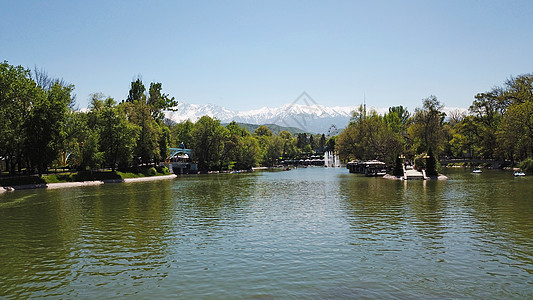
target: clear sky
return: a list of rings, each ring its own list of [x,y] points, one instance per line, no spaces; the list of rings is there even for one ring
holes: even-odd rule
[[[237,111],[289,104],[305,90],[319,104],[344,106],[361,104],[366,96],[366,103],[375,107],[406,106],[411,110],[420,105],[423,98],[434,95],[447,107],[469,107],[476,93],[487,91],[512,76],[533,72],[533,0],[476,1],[472,0],[446,1],[263,1],[255,0],[233,1],[15,1],[0,0],[0,60],[7,60],[10,64],[43,68],[52,76],[74,84],[79,106],[86,107],[90,93],[100,92],[117,100],[126,99],[131,81],[140,75],[147,87],[152,82],[161,82],[165,93],[187,103],[203,104],[214,103]]]

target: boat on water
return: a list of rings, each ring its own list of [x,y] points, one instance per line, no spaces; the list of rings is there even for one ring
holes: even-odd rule
[[[368,177],[375,176],[379,176],[379,177],[383,176],[387,174],[387,167],[385,163],[377,160],[373,160],[371,161],[352,161],[348,163],[346,167],[348,168],[350,173],[359,173],[363,174]]]
[[[473,173],[478,174],[482,173],[483,172],[479,169],[475,169],[474,168]]]
[[[513,176],[518,177],[525,176],[525,173],[522,171],[514,171]]]

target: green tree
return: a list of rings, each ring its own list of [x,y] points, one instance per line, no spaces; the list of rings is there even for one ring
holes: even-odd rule
[[[265,125],[261,125],[255,130],[254,134],[259,137],[264,136],[273,136],[273,134],[271,130],[266,126]]]
[[[276,152],[271,150],[269,154],[269,148],[272,141],[274,137],[272,132],[266,125],[261,125],[255,130],[254,135],[256,138],[258,143],[259,149],[258,159],[260,164],[264,166],[273,166],[278,158],[280,157],[281,153],[277,154],[272,154],[275,156],[271,157],[268,155]]]
[[[242,145],[242,150],[240,155],[239,160],[237,160],[236,168],[239,169],[248,170],[257,165],[258,161],[260,157],[260,150],[258,142],[255,137],[249,135],[243,138]]]
[[[390,164],[394,163],[396,157],[403,147],[401,134],[400,136],[398,126],[391,126],[393,120],[399,125],[399,119],[394,112],[387,114],[392,117],[387,118],[379,115],[374,111],[367,113],[365,109],[361,106],[355,114],[347,128],[340,133],[336,140],[336,145],[339,155],[342,159],[353,160],[353,159],[364,160],[378,159]]]
[[[99,148],[103,155],[104,160],[107,166],[111,167],[113,171],[115,170],[118,165],[127,166],[132,159],[133,150],[137,139],[138,128],[127,120],[125,113],[116,106],[116,102],[111,98],[106,98],[104,106],[98,113],[99,135]]]
[[[269,167],[274,166],[278,161],[278,160],[282,155],[283,148],[284,142],[282,138],[278,135],[274,135],[266,139],[265,152],[263,157],[262,164]]]
[[[514,161],[516,159],[523,160],[529,157],[533,157],[533,101],[527,101],[529,102],[516,103],[510,106],[507,110],[503,119],[500,130],[497,135],[498,139],[498,150],[502,153],[504,157]]]
[[[152,106],[147,101],[146,95],[144,94],[146,90],[144,85],[140,79],[135,80],[137,81],[132,82],[128,97],[124,107],[129,119],[139,128],[138,138],[136,142],[136,147],[134,151],[134,155],[139,163],[144,164],[153,162],[156,163],[160,158],[160,153],[159,144],[161,131],[161,127],[157,121],[153,117],[152,113],[154,113]]]
[[[326,139],[325,134],[322,134],[319,140],[318,146],[319,150],[319,152],[324,152],[325,146],[326,148]]]
[[[160,156],[161,160],[164,160],[168,158],[170,154],[171,136],[171,131],[169,127],[165,126],[161,126],[161,133],[159,143]]]
[[[479,153],[479,146],[475,143],[478,136],[477,133],[478,128],[474,116],[467,116],[462,120],[453,126],[452,138],[449,142],[452,153],[454,157],[476,157]]]
[[[293,137],[291,133],[285,130],[283,130],[278,135],[281,139],[283,143],[282,150],[282,156],[285,158],[291,158],[298,153],[297,145],[297,140]]]
[[[437,167],[436,163],[437,161],[434,155],[431,147],[430,147],[427,154],[426,171],[426,175],[429,176],[438,176]]]
[[[407,132],[409,137],[413,144],[413,152],[420,153],[427,151],[430,147],[433,149],[437,149],[437,153],[443,150],[444,136],[443,127],[444,119],[446,115],[442,112],[443,106],[437,99],[437,98],[433,95],[423,100],[423,108],[417,108],[409,126]]]
[[[399,119],[401,124],[405,127],[410,117],[410,114],[407,109],[400,105],[401,106],[394,106],[389,108],[389,114],[394,113]]]
[[[97,131],[90,130],[87,135],[82,147],[81,152],[81,159],[80,168],[83,170],[88,170],[86,169],[92,170],[96,168],[102,164],[103,160],[103,153],[99,149],[99,135]]]
[[[138,102],[138,101],[145,102],[147,96],[143,93],[145,93],[146,89],[141,79],[137,78],[135,81],[131,82],[131,85],[128,96],[126,100],[126,101],[131,103]]]
[[[296,134],[297,142],[297,147],[301,149],[303,149],[307,144],[308,146],[308,141],[307,134],[305,133],[298,133]]]
[[[72,100],[71,93],[73,86],[63,86],[56,82],[46,93],[46,97],[39,98],[40,101],[35,101],[31,111],[26,121],[26,136],[28,137],[26,147],[32,168],[36,168],[41,175],[52,162],[58,158],[58,153],[63,147],[63,138],[62,133],[67,119],[67,115],[70,111],[69,106]]]
[[[326,143],[326,151],[336,151],[336,136],[333,136],[329,138]]]
[[[494,157],[494,151],[497,147],[496,136],[497,131],[504,113],[507,107],[503,98],[503,90],[496,88],[490,92],[477,94],[472,104],[469,109],[474,118],[470,120],[475,124],[476,129],[474,132],[474,142],[477,146],[476,153],[473,153],[474,156],[479,156],[489,158]]]
[[[164,120],[164,110],[174,110],[172,109],[178,105],[178,103],[173,96],[171,99],[168,94],[162,93],[162,83],[151,83],[149,90],[149,97],[147,103],[150,108],[151,117],[155,120]]]
[[[317,149],[317,144],[314,136],[311,134],[309,137],[309,144],[311,151],[313,151]]]
[[[228,130],[220,125],[220,121],[207,116],[202,116],[196,123],[192,132],[193,142],[193,150],[198,163],[198,167],[200,171],[217,170],[221,168],[224,148],[224,142],[227,138],[228,134]]]
[[[65,136],[62,152],[64,156],[64,160],[65,164],[73,168],[80,168],[82,165],[83,156],[82,151],[85,143],[89,134],[88,121],[88,114],[83,112],[75,111],[71,111],[67,118],[64,132]]]
[[[173,126],[171,130],[172,136],[172,143],[174,147],[180,147],[182,143],[185,148],[192,147],[193,143],[193,139],[192,134],[194,127],[194,123],[189,120],[187,120]]]
[[[46,96],[43,90],[39,88],[36,84],[30,77],[30,71],[20,66],[13,66],[4,61],[0,66],[0,146],[0,158],[5,161],[7,171],[11,174],[15,174],[18,164],[19,172],[25,159],[27,140],[26,129],[32,108],[35,102],[41,102]]]

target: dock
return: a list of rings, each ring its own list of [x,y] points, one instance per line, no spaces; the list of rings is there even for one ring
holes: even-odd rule
[[[404,166],[403,171],[404,169],[404,174],[403,179],[406,180],[423,180],[427,179],[425,172],[425,170],[419,171],[418,171],[414,169],[410,166]]]

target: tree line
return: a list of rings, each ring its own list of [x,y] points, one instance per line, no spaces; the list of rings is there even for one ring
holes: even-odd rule
[[[165,125],[163,111],[176,106],[178,102],[162,92],[162,83],[151,83],[148,92],[140,79],[132,82],[128,97],[119,103],[113,99],[100,94],[92,94],[88,111],[74,110],[75,99],[72,93],[74,86],[66,83],[62,80],[50,78],[44,71],[36,70],[32,72],[20,66],[13,66],[4,61],[0,66],[0,163],[2,170],[12,174],[42,174],[52,167],[67,167],[82,170],[107,167],[113,169],[159,162],[167,157],[170,144],[170,129]]]
[[[531,161],[533,156],[533,74],[525,74],[505,80],[503,86],[493,88],[487,92],[477,94],[467,112],[453,111],[447,114],[443,111],[444,105],[434,96],[423,99],[422,107],[416,108],[412,115],[402,106],[391,107],[387,113],[380,115],[361,106],[354,113],[348,126],[337,136],[337,149],[342,159],[348,160],[357,159],[361,160],[378,159],[393,165],[400,156],[413,159],[424,157],[477,158],[508,161],[512,164],[521,161]],[[422,165],[425,160],[418,160]]]
[[[164,111],[177,107],[177,100],[162,92],[162,83],[151,83],[147,89],[140,78],[132,82],[127,98],[119,101],[98,93],[92,95],[88,109],[82,111],[74,109],[73,85],[51,78],[42,70],[31,70],[3,62],[0,66],[0,170],[12,174],[42,174],[52,167],[63,167],[79,170],[89,170],[101,168],[124,169],[146,165],[154,165],[169,158],[169,148],[183,145],[192,149],[200,170],[249,169],[254,166],[274,166],[284,159],[302,159],[334,149],[344,160],[361,159],[378,159],[393,165],[401,155],[414,159],[440,156],[495,159],[514,161],[527,161],[533,157],[533,75],[527,74],[508,79],[504,85],[476,95],[467,112],[444,113],[443,106],[434,95],[424,99],[422,105],[411,113],[402,106],[391,107],[387,113],[380,115],[361,106],[355,111],[349,124],[338,136],[329,137],[304,133],[292,134],[285,130],[275,135],[267,126],[260,126],[252,133],[234,122],[223,126],[218,120],[205,115],[196,122],[186,121],[177,124],[164,118]]]
[[[200,170],[249,169],[257,165],[272,166],[278,163],[281,159],[307,157],[313,153],[325,151],[328,145],[332,150],[334,139],[328,142],[324,135],[310,135],[303,133],[294,136],[286,130],[276,135],[266,126],[259,126],[253,134],[234,122],[223,127],[219,120],[206,116],[195,122],[187,121],[177,124],[165,118],[164,111],[177,107],[177,100],[162,92],[162,83],[150,83],[148,90],[140,78],[132,82],[126,99],[119,101],[99,93],[91,94],[88,110],[74,110],[75,100],[72,94],[74,86],[58,79],[50,78],[44,71],[27,69],[2,62],[0,68],[0,170],[12,174],[43,174],[51,167],[60,167],[79,170],[91,170],[100,168],[123,169],[146,165],[155,165],[169,157],[169,148],[183,145],[192,149]]]
[[[334,148],[333,139],[326,139],[325,135],[300,133],[293,135],[285,129],[276,135],[266,125],[261,125],[252,133],[234,121],[224,126],[216,119],[204,115],[195,123],[188,120],[171,126],[173,145],[178,145],[182,143],[193,150],[195,160],[197,161],[199,170],[246,170],[258,165],[270,167],[275,165],[284,159],[297,159],[308,158],[312,155]]]

